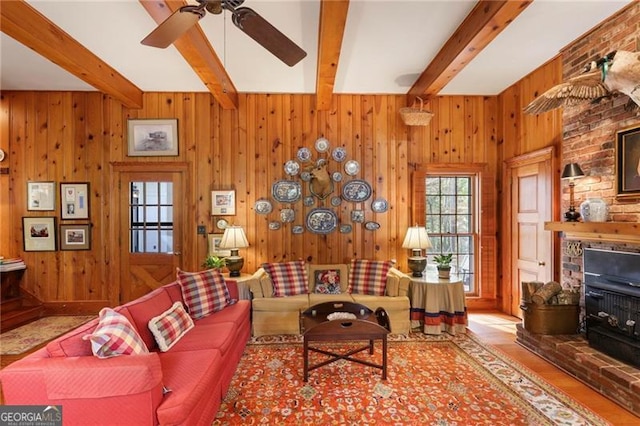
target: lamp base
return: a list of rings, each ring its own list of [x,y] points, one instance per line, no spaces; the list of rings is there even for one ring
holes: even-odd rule
[[[225,258],[226,262],[226,266],[229,271],[229,277],[239,277],[241,274],[241,270],[244,264],[244,259],[239,256],[233,256],[233,255]]]
[[[580,217],[580,213],[576,211],[574,207],[570,207],[568,211],[566,211],[564,215],[565,217],[566,222],[578,222]]]
[[[427,265],[427,261],[426,257],[413,256],[408,258],[408,264],[409,268],[412,272],[412,277],[422,277],[425,269]]]

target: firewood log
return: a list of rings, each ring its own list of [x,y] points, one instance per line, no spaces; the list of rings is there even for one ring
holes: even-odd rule
[[[552,297],[556,295],[562,291],[562,287],[559,283],[554,281],[550,281],[544,285],[532,295],[531,299],[533,303],[537,305],[541,305],[547,303]]]

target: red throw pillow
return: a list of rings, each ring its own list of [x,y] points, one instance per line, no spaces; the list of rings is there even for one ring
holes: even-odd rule
[[[177,301],[166,311],[150,320],[148,326],[154,337],[161,351],[165,352],[175,344],[190,330],[194,327],[193,321],[189,315],[185,310],[181,302]]]
[[[98,325],[93,333],[82,337],[83,340],[90,340],[93,354],[99,358],[108,358],[122,355],[143,354],[149,352],[143,341],[133,326],[126,317],[110,308],[104,308],[100,311]]]
[[[181,271],[178,267],[177,274],[177,280],[181,287],[183,298],[190,315],[194,319],[199,319],[221,310],[231,302],[229,293],[224,278],[220,272],[212,269],[193,273]]]
[[[387,276],[389,271],[394,263],[391,261],[380,261],[356,259],[352,259],[349,275],[349,293],[371,295],[384,296],[386,288]]]
[[[273,283],[274,291],[273,296],[278,297],[289,296],[308,293],[308,279],[304,261],[289,261],[291,262],[273,263],[266,263],[261,265],[270,277]]]

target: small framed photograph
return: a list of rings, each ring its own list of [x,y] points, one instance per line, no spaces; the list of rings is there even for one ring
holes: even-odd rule
[[[89,214],[90,200],[89,183],[60,183],[60,201],[61,217],[63,220],[70,219],[89,219]]]
[[[128,156],[178,156],[178,130],[177,119],[130,119],[128,122]]]
[[[212,192],[212,215],[235,215],[235,190],[217,190]]]
[[[617,198],[640,198],[640,124],[630,128],[622,129],[616,133],[616,154],[617,168],[616,172],[617,190]]]
[[[23,217],[23,243],[24,251],[56,251],[56,236],[55,217]]]
[[[51,211],[55,210],[55,182],[27,182],[27,210],[32,211]]]
[[[91,246],[91,224],[80,224],[78,225],[60,225],[60,250],[90,250]]]
[[[208,240],[209,254],[213,256],[222,257],[226,257],[231,255],[231,251],[229,250],[220,249],[220,244],[222,240],[224,233],[220,233],[218,234],[208,234]]]

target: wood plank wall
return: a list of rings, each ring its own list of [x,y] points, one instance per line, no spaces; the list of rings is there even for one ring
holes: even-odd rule
[[[112,285],[115,267],[109,259],[117,232],[108,226],[115,193],[109,187],[111,164],[122,162],[140,162],[150,165],[157,161],[174,161],[189,164],[191,176],[186,203],[189,227],[185,233],[185,269],[198,269],[207,252],[207,237],[196,234],[196,225],[204,225],[208,232],[215,232],[216,217],[210,216],[210,191],[216,189],[235,189],[237,214],[226,219],[245,228],[251,247],[242,251],[245,261],[244,272],[254,271],[262,262],[302,258],[313,263],[344,262],[351,258],[397,259],[399,267],[406,270],[407,251],[400,247],[407,227],[416,219],[410,218],[411,174],[414,169],[429,163],[487,163],[490,170],[497,175],[500,169],[498,143],[499,104],[497,97],[437,97],[426,106],[436,114],[429,127],[405,127],[397,111],[405,105],[405,96],[387,95],[334,95],[332,109],[316,112],[314,95],[240,94],[238,111],[222,110],[208,93],[148,93],[144,95],[144,107],[139,110],[125,109],[117,102],[98,93],[74,92],[4,92],[2,96],[0,134],[8,137],[10,175],[2,175],[2,215],[0,254],[7,256],[23,256],[29,268],[23,283],[24,290],[47,302],[75,302],[92,306],[117,300],[119,290]],[[372,185],[375,196],[389,200],[389,212],[377,214],[371,211],[370,202],[360,204],[344,203],[338,208],[341,222],[350,223],[349,214],[354,207],[365,210],[366,219],[380,222],[381,229],[373,233],[355,225],[351,234],[335,232],[325,236],[312,234],[292,235],[290,224],[277,231],[269,231],[268,222],[278,218],[281,205],[274,203],[274,212],[268,216],[257,215],[253,209],[256,199],[270,196],[272,182],[286,178],[283,166],[302,147],[313,149],[315,140],[321,136],[328,138],[332,147],[341,146],[347,150],[347,158],[359,161],[362,171],[355,177],[364,179]],[[26,212],[25,186],[28,180],[70,181],[88,181],[91,185],[91,221],[93,225],[93,243],[90,251],[22,252],[22,216],[56,216],[59,224],[59,202],[55,212]],[[180,147],[178,157],[128,157],[126,144],[127,118],[174,118],[178,118]],[[496,241],[486,245],[485,265],[496,265]],[[302,224],[308,207],[295,203],[296,224]],[[498,272],[492,271],[491,294],[481,294],[493,301]],[[495,209],[488,214],[497,212],[497,200],[489,200]],[[342,166],[334,163],[329,170],[338,170]]]
[[[562,81],[562,58],[557,56],[502,92],[499,96],[499,137],[497,184],[501,194],[498,198],[499,226],[500,231],[499,246],[500,250],[497,256],[500,260],[500,274],[498,281],[497,306],[507,313],[510,309],[510,300],[512,292],[511,257],[517,248],[512,246],[510,230],[511,224],[509,199],[510,195],[509,183],[505,177],[505,161],[549,147],[556,149],[554,191],[558,195],[560,180],[559,157],[562,151],[562,108],[539,115],[524,115],[521,110],[537,96]],[[554,216],[558,217],[559,198],[554,197]]]

